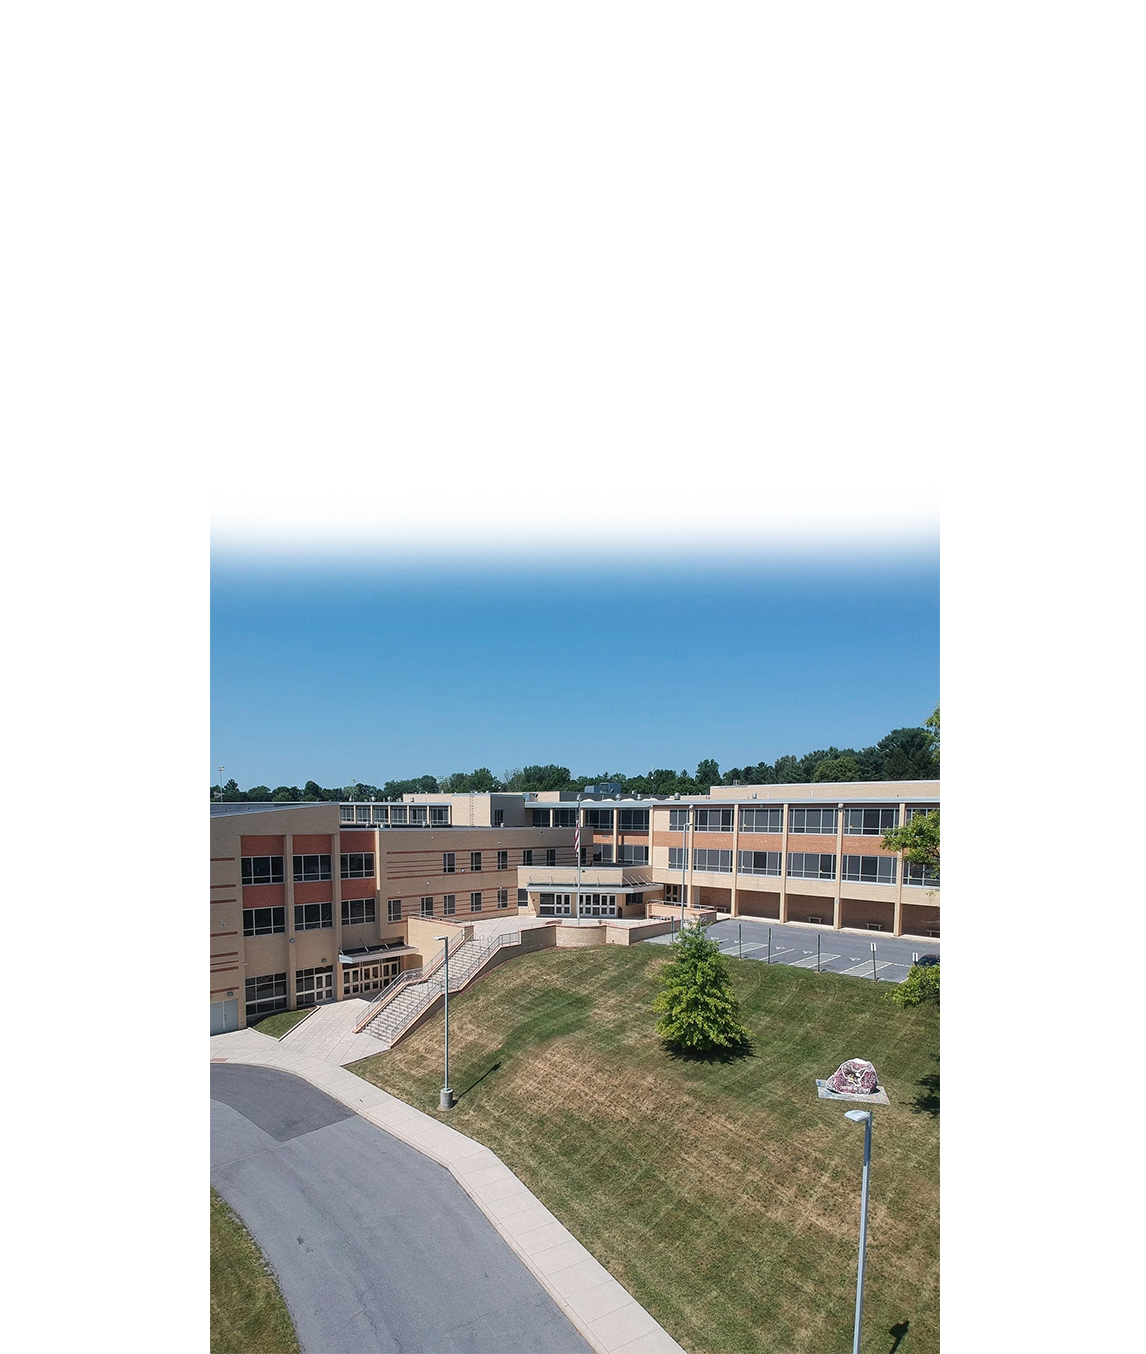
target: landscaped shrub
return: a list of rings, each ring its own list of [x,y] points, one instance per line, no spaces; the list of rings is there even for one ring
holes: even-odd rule
[[[697,1054],[740,1048],[747,1045],[749,1036],[739,1019],[739,1003],[734,991],[728,965],[717,944],[706,936],[702,927],[698,924],[682,931],[673,948],[673,959],[660,973],[661,990],[653,1004],[653,1010],[661,1015],[656,1028],[661,1037],[682,1051]]]
[[[901,1007],[915,1006],[927,1001],[934,1001],[938,1006],[940,999],[940,964],[935,964],[930,966],[913,965],[906,979],[891,989],[887,995],[889,1000]]]

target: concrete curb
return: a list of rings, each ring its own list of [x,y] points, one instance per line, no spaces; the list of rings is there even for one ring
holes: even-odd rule
[[[240,1031],[212,1037],[212,1060],[270,1067],[299,1077],[447,1169],[597,1354],[682,1354],[686,1352],[559,1222],[491,1150],[339,1066],[311,1056],[293,1053],[276,1042],[265,1049],[250,1045],[249,1038],[267,1039]]]

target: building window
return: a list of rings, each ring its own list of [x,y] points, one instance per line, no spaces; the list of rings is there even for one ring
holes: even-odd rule
[[[807,853],[788,853],[788,877],[835,880],[835,854]]]
[[[497,861],[496,868],[500,871],[508,869],[508,850],[499,850],[497,853]]]
[[[434,826],[448,826],[450,821],[450,811],[449,806],[430,806],[429,813],[430,824]]]
[[[914,819],[939,810],[939,805],[935,804],[914,806],[910,805],[906,807],[906,822],[910,823]]]
[[[407,825],[408,817],[408,807],[405,805],[392,805],[390,812],[390,820],[391,826],[403,826]]]
[[[643,906],[644,901],[643,892],[639,892],[631,895],[629,899],[630,904],[635,907]]]
[[[571,808],[557,808],[552,811],[552,825],[555,827],[576,827],[576,810]]]
[[[471,851],[470,856],[471,863],[470,866],[471,872],[480,872],[482,869],[482,851]]]
[[[410,806],[409,813],[409,822],[411,826],[418,826],[423,827],[427,825],[428,819],[428,810],[427,806],[416,806]]]
[[[618,862],[623,865],[647,865],[649,861],[649,846],[621,845],[619,849]]]
[[[333,966],[301,969],[296,972],[296,1005],[300,1008],[316,1005],[320,1002],[333,999]]]
[[[370,805],[355,805],[355,822],[363,824],[368,823],[370,819]]]
[[[342,971],[343,987],[343,996],[346,997],[383,989],[399,975],[401,967],[401,960],[384,960],[377,963],[364,963],[351,966],[344,966]]]
[[[734,810],[730,808],[714,809],[710,808],[696,809],[694,830],[698,832],[731,832],[733,828],[733,820]]]
[[[492,810],[492,825],[496,827],[504,825],[504,810],[500,809]]]
[[[241,858],[241,881],[243,885],[284,883],[283,856],[256,856]]]
[[[531,809],[531,825],[534,827],[549,827],[551,823],[551,810],[547,809]]]
[[[354,806],[350,804],[340,805],[340,822],[351,823],[354,821]]]
[[[387,918],[388,922],[397,922],[402,920],[402,900],[400,899],[389,899],[387,903]]]
[[[782,833],[782,819],[783,811],[781,806],[772,806],[764,808],[741,809],[740,830],[746,832],[763,832],[777,834]]]
[[[333,906],[331,902],[297,905],[294,909],[295,917],[295,929],[299,931],[315,929],[324,929],[333,927]]]
[[[595,844],[592,848],[592,863],[597,864],[613,864],[613,849],[612,844]]]
[[[679,809],[671,809],[669,815],[669,824],[670,830],[683,830],[687,828],[689,821],[689,808],[681,808]]]
[[[897,860],[893,857],[882,857],[851,855],[844,855],[842,879],[846,881],[879,884],[895,884]]]
[[[677,884],[666,884],[664,887],[664,898],[666,903],[680,904],[682,900],[682,891],[683,889],[684,899],[687,906],[687,887]]]
[[[694,869],[705,872],[732,872],[732,855],[731,850],[699,849],[693,851]]]
[[[905,862],[905,870],[904,883],[908,885],[930,888],[939,888],[939,873],[926,865],[917,864],[910,862]]]
[[[519,906],[527,905],[528,901],[528,889],[518,887],[517,892],[517,901]]]
[[[331,880],[331,855],[293,855],[293,876],[294,882],[309,882]]]
[[[455,853],[451,852],[444,852],[442,858],[442,873],[447,874],[455,872]]]
[[[879,835],[898,826],[898,807],[881,807],[879,808],[845,808],[844,834],[849,835]]]
[[[539,898],[539,915],[546,916],[571,916],[571,894],[540,893]]]
[[[243,933],[245,937],[284,933],[286,929],[284,906],[243,910]]]
[[[420,915],[423,917],[433,917],[433,906],[434,900],[432,896],[423,896],[420,900]]]
[[[522,849],[522,866],[533,866],[533,849]]]
[[[281,973],[247,978],[245,982],[246,1014],[248,1019],[275,1011],[288,1008],[287,973]]]
[[[581,894],[578,907],[579,915],[584,916],[617,916],[617,911],[616,895],[610,895],[594,893]]]
[[[599,831],[612,831],[614,810],[610,809],[590,808],[584,810],[584,826]]]
[[[556,848],[546,848],[546,865],[551,867],[556,865]]]
[[[482,892],[471,892],[470,897],[470,912],[480,912],[482,909]]]
[[[669,869],[683,870],[685,862],[685,851],[683,847],[669,847]]]
[[[837,828],[837,808],[789,808],[789,832],[797,834],[810,834],[835,835]]]
[[[497,890],[497,907],[500,909],[508,908],[508,888],[502,888]]]
[[[373,898],[367,899],[344,899],[341,903],[341,920],[343,926],[355,925],[376,922],[376,904]]]
[[[389,817],[388,806],[375,804],[372,807],[371,816],[373,825],[387,826]]]
[[[443,915],[454,915],[456,911],[456,895],[446,894],[443,898]]]
[[[583,866],[589,862],[589,848],[582,846],[580,849],[580,864]]]
[[[781,872],[781,852],[740,851],[738,862],[739,872],[757,875],[780,876]]]
[[[624,832],[644,832],[649,830],[649,811],[638,809],[620,809],[618,813],[619,831]]]
[[[345,853],[340,856],[340,874],[342,879],[352,879],[373,878],[375,874],[375,857],[373,852],[366,853]]]

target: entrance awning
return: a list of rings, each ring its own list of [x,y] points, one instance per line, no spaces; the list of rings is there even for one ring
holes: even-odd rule
[[[404,944],[397,946],[383,946],[343,952],[338,953],[338,962],[343,965],[352,966],[370,962],[375,962],[381,959],[401,956],[407,954],[420,953],[412,947]]]

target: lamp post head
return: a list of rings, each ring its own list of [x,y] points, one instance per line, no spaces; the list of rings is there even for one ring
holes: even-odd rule
[[[871,1110],[851,1110],[844,1113],[846,1118],[854,1122],[859,1123],[867,1121],[871,1119]]]

